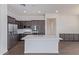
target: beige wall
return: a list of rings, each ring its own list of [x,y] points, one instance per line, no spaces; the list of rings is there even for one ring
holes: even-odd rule
[[[45,21],[46,19],[45,24],[45,26],[47,23],[47,19],[50,18],[56,18],[56,35],[59,36],[59,33],[79,33],[79,19],[77,15],[73,15],[65,14],[46,14],[45,17]],[[47,34],[47,26],[46,26],[45,27],[45,34]]]
[[[58,26],[59,33],[79,33],[79,19],[77,15],[61,15],[63,14],[59,15]]]
[[[62,33],[66,33],[70,34],[74,33],[75,34],[79,34],[79,17],[76,15],[62,14],[46,14],[45,17],[45,34],[47,34],[47,24],[46,26],[47,22],[47,19],[50,18],[56,18],[56,36],[59,37],[59,34]]]

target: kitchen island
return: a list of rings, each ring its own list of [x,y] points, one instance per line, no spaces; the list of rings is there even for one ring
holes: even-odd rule
[[[59,42],[61,38],[58,37],[54,35],[27,35],[27,36],[22,38],[22,40],[26,41],[25,42],[24,47],[24,53],[59,53],[59,48],[58,50],[59,46]]]

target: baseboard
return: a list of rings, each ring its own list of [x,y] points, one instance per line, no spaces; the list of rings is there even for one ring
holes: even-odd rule
[[[1,50],[0,51],[0,55],[2,55],[8,51],[9,50],[3,49]]]
[[[79,42],[79,40],[61,40],[59,41],[68,42]]]
[[[24,53],[42,53],[40,54],[45,53],[57,53],[58,55],[59,51],[51,52],[53,51],[49,52],[38,52],[28,51],[24,51]]]

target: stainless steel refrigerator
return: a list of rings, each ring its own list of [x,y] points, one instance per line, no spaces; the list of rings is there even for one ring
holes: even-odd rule
[[[13,46],[14,48],[14,46],[17,42],[18,41],[17,32],[17,24],[8,24],[8,42],[7,47],[8,45],[8,50],[12,48]]]

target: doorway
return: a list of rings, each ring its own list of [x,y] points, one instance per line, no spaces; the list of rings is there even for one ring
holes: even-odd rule
[[[56,18],[48,18],[47,21],[47,35],[56,35]]]

